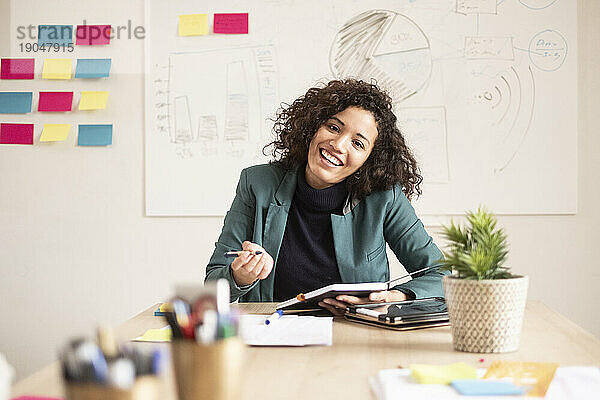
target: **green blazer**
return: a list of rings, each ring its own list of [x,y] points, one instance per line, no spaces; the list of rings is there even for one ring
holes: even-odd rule
[[[288,217],[288,213],[296,188],[298,171],[287,171],[280,165],[276,163],[252,166],[242,171],[231,208],[225,216],[224,225],[206,269],[206,280],[226,279],[230,282],[232,302],[238,299],[244,302],[273,302],[274,284],[278,256]],[[387,243],[408,272],[439,264],[442,254],[430,238],[399,185],[389,190],[373,193],[359,202],[347,200],[342,215],[331,214],[334,247],[340,275],[344,283],[384,282],[390,279],[388,259],[385,249]],[[263,247],[274,258],[275,266],[269,277],[241,288],[234,281],[230,267],[231,259],[223,257],[225,252],[241,249],[241,245],[246,239]],[[395,287],[418,298],[443,295],[442,280],[444,273],[435,269],[426,274]]]

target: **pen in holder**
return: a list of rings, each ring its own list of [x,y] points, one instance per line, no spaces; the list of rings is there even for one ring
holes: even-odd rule
[[[80,339],[72,340],[60,354],[65,396],[66,400],[160,400],[164,398],[162,381],[159,376],[163,368],[163,356],[161,350],[143,351],[135,347],[124,347],[118,348],[109,329],[100,329],[97,343],[87,339]]]
[[[238,336],[238,314],[229,310],[229,285],[226,279],[208,283],[203,287],[196,287],[194,291],[189,288],[180,288],[176,296],[166,307],[165,317],[172,330],[171,354],[179,400],[231,400],[238,399],[240,394],[241,376],[245,355],[245,345]]]

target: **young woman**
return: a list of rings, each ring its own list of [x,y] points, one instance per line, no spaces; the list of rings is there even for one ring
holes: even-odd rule
[[[385,248],[387,243],[408,272],[437,265],[442,256],[408,201],[421,193],[420,184],[422,180],[417,165],[398,128],[390,97],[376,86],[362,81],[349,79],[332,81],[322,88],[312,88],[291,104],[278,111],[274,127],[277,138],[271,145],[274,162],[243,169],[234,199],[206,271],[206,280],[225,278],[231,283],[231,301],[282,301],[330,284],[386,281],[391,277]],[[443,295],[441,280],[443,273],[434,268],[429,272],[391,290],[373,293],[367,298],[344,296],[324,300],[320,305],[334,311],[345,308],[348,303],[384,302]],[[245,250],[230,263],[223,253],[240,249]]]

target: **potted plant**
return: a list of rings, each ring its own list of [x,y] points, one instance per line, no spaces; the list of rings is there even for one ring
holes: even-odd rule
[[[443,237],[449,241],[448,250],[443,252],[442,269],[451,270],[453,275],[444,277],[443,282],[449,314],[454,348],[460,351],[483,353],[510,352],[518,350],[528,285],[528,277],[511,274],[509,268],[504,265],[508,252],[505,233],[502,228],[497,228],[497,217],[480,206],[478,212],[467,212],[467,226],[463,228],[452,221],[449,226],[443,226]]]

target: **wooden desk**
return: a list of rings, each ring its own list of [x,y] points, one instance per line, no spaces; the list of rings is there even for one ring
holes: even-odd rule
[[[277,348],[248,347],[246,373],[242,380],[244,399],[321,399],[328,398],[367,399],[371,397],[367,379],[381,369],[405,367],[412,363],[445,364],[462,361],[477,367],[487,367],[494,360],[509,360],[551,362],[558,362],[562,365],[600,365],[600,341],[592,335],[540,302],[529,301],[527,305],[519,352],[503,354],[475,354],[453,351],[449,326],[418,331],[398,332],[347,322],[343,319],[335,319],[333,327],[333,346],[329,347]],[[13,385],[13,396],[28,394],[62,397],[58,362],[56,362]],[[146,329],[162,327],[165,323],[162,318],[152,316],[157,306],[153,306],[125,323],[117,331],[117,336],[121,341],[140,336]],[[271,313],[274,309],[274,304],[255,304],[238,305],[246,313]],[[166,379],[168,400],[176,399],[173,380],[170,374]],[[271,389],[265,393],[265,384]],[[139,343],[145,347],[151,344]]]

